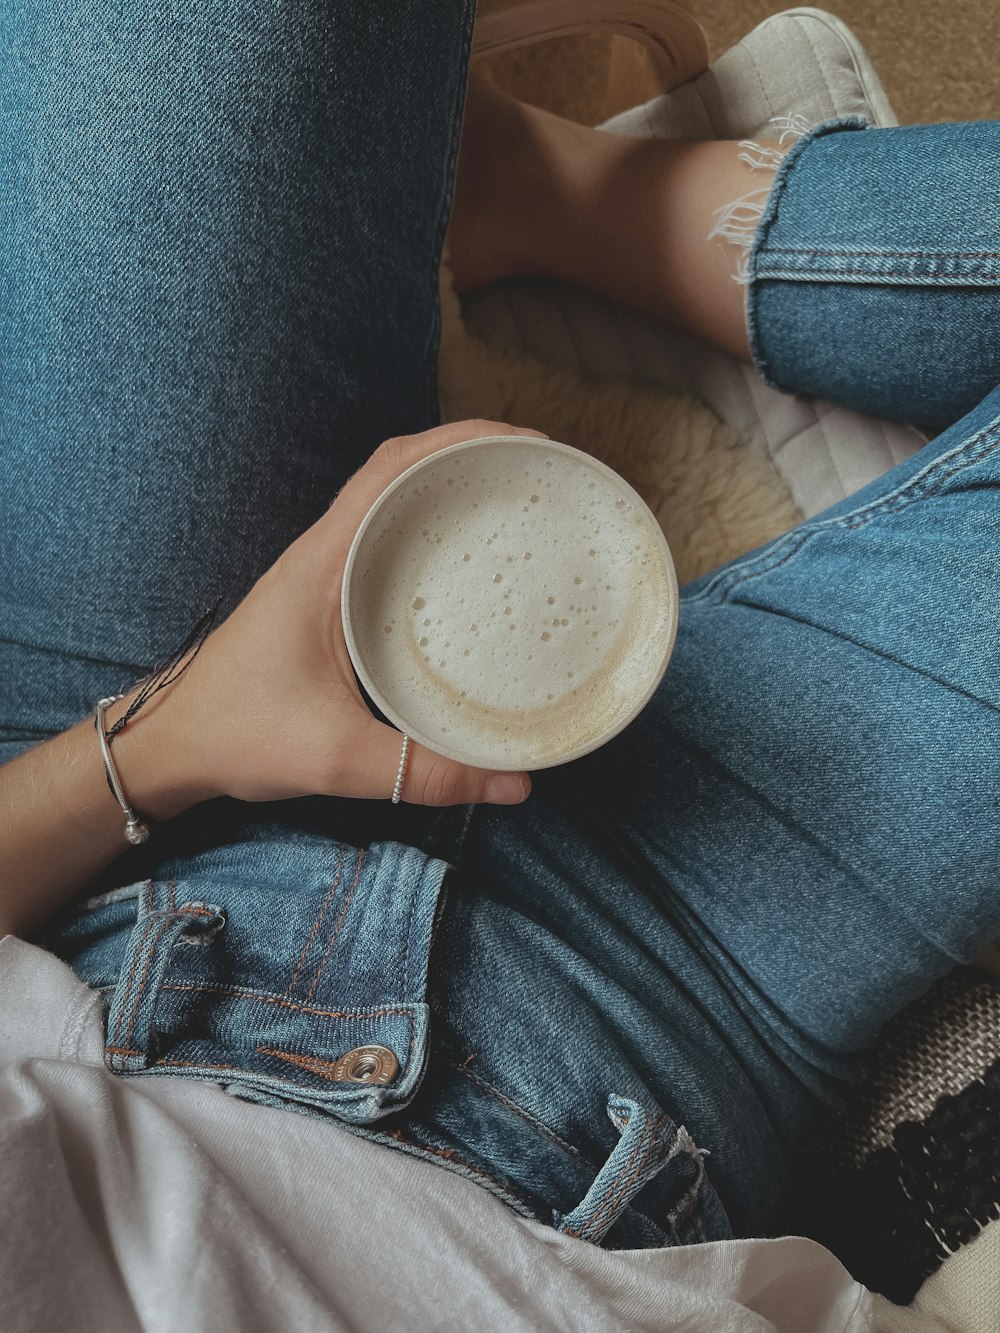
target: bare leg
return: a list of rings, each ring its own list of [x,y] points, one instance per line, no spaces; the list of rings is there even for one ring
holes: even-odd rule
[[[552,277],[580,284],[640,309],[744,359],[750,359],[744,315],[744,289],[734,278],[740,253],[729,241],[709,237],[721,209],[761,186],[764,175],[739,159],[738,144],[728,141],[697,142],[632,139],[590,129],[519,102],[476,78],[469,92],[449,245],[451,268],[459,291],[517,274]]]

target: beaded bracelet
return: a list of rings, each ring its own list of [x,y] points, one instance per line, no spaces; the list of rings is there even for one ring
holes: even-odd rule
[[[391,798],[392,803],[397,805],[400,801],[408,762],[411,741],[409,736],[403,733],[400,761]]]

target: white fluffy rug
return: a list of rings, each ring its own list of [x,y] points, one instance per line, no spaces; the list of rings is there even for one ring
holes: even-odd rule
[[[480,417],[543,430],[551,437],[587,451],[616,469],[640,492],[660,522],[669,543],[682,583],[787,531],[802,518],[781,478],[767,459],[743,444],[733,431],[693,398],[663,393],[631,380],[590,380],[522,354],[487,345],[465,328],[459,304],[444,274],[442,285],[442,339],[440,385],[443,421]]]

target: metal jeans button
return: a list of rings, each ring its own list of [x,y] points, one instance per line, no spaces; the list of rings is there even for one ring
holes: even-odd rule
[[[333,1073],[335,1079],[359,1083],[384,1085],[390,1082],[396,1075],[399,1069],[399,1061],[391,1050],[376,1044],[352,1049],[337,1061]]]

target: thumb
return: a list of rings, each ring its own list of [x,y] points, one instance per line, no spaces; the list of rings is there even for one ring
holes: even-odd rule
[[[499,772],[469,766],[436,754],[416,742],[410,741],[400,795],[401,801],[430,806],[444,806],[469,803],[516,804],[524,800],[531,790],[531,780],[526,772]],[[402,756],[403,734],[373,719],[365,747],[375,783],[382,787],[386,796],[392,795]]]

